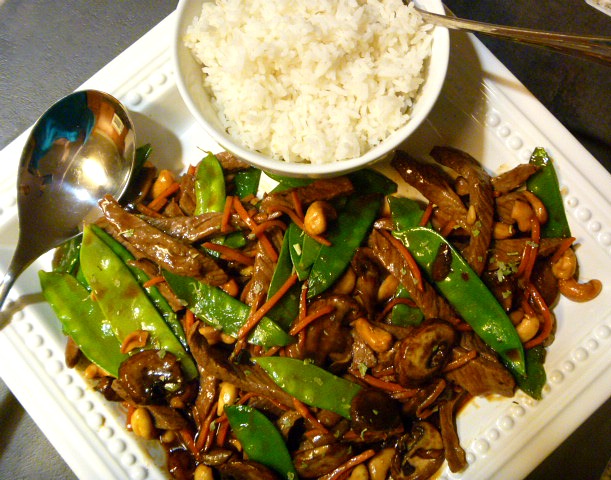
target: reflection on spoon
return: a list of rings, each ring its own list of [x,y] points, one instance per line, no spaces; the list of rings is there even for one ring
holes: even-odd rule
[[[94,220],[99,214],[98,201],[107,193],[119,197],[126,188],[134,166],[135,152],[135,137],[133,125],[125,108],[112,96],[94,89],[71,94],[56,103],[35,124],[23,150],[18,172],[17,195],[19,218],[19,237],[15,253],[0,287],[0,309],[15,280],[36,258],[80,233],[84,221]]]

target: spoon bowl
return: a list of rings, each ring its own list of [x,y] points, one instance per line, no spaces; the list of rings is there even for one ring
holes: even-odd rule
[[[98,201],[107,193],[119,197],[126,189],[135,161],[135,138],[134,127],[125,107],[111,95],[95,90],[74,92],[60,100],[41,116],[32,129],[23,151],[18,170],[17,197],[19,224],[19,235],[16,250],[0,287],[0,310],[13,284],[20,274],[38,257],[81,233],[83,222],[95,220],[99,213]]]

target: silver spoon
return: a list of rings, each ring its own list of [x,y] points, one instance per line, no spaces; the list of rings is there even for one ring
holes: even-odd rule
[[[450,16],[446,16],[428,12],[414,5],[415,9],[419,12],[426,22],[452,29],[471,31],[502,38],[517,42],[544,47],[562,53],[584,58],[604,65],[611,66],[611,37],[588,35],[574,35],[516,27],[491,24]]]
[[[74,92],[59,101],[43,114],[34,126],[24,148],[18,169],[17,196],[19,223],[19,235],[16,250],[0,287],[0,310],[16,279],[33,261],[46,252],[79,234],[84,221],[93,220],[99,215],[98,201],[107,193],[119,197],[126,188],[135,162],[135,137],[133,125],[126,110],[120,102],[110,95],[96,90]]]

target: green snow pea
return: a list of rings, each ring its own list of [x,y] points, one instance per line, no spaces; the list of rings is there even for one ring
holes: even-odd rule
[[[420,206],[416,201],[402,197],[390,197],[389,202],[392,219],[397,230],[403,230],[408,228],[417,227],[422,219],[423,211]]]
[[[403,303],[393,306],[391,317],[391,324],[401,326],[418,325],[423,322],[424,316],[420,309]],[[403,285],[399,284],[396,292],[395,297],[408,299],[411,298],[408,291]]]
[[[236,193],[239,198],[243,198],[249,195],[256,195],[257,193],[262,171],[253,167],[249,167],[236,173],[234,181],[236,189]]]
[[[255,363],[261,366],[281,389],[308,405],[332,411],[347,419],[351,419],[350,409],[352,400],[361,389],[359,385],[334,375],[323,369],[309,362],[287,357],[258,357],[253,359]]]
[[[229,295],[219,288],[208,285],[192,278],[178,275],[165,271],[164,277],[176,295],[185,302],[187,307],[194,312],[197,316],[216,328],[232,336],[236,336],[241,327],[248,319],[250,312],[250,307]],[[264,317],[247,338],[250,343],[268,348],[275,346],[286,346],[295,340],[268,317]]]
[[[196,206],[194,215],[198,215],[211,212],[222,212],[226,201],[226,192],[224,174],[220,163],[214,154],[210,153],[201,160],[197,168],[195,179],[195,188]]]
[[[138,173],[150,156],[152,152],[152,148],[151,144],[146,144],[137,148],[135,154],[135,161],[134,174],[131,175],[134,176]]]
[[[278,302],[267,315],[284,329],[288,330],[294,320],[298,315],[299,311],[300,284],[296,283]],[[267,297],[268,300],[276,293],[292,274],[292,264],[290,254],[289,235],[285,234],[283,239],[283,243],[279,254],[277,263],[269,287]]]
[[[156,286],[144,288],[151,300],[163,317],[168,325],[184,347],[188,348],[185,332],[178,317],[166,299],[161,293]],[[98,237],[111,248],[112,252],[122,260],[141,285],[147,282],[150,278],[144,271],[130,264],[135,258],[122,244],[101,228],[96,225],[91,225],[90,227],[97,237]]]
[[[539,171],[530,177],[526,183],[527,189],[538,197],[544,204],[548,212],[548,221],[541,226],[541,234],[543,238],[567,238],[571,237],[571,233],[564,208],[557,175],[552,161],[545,149],[539,147],[535,149],[529,162],[540,167]]]
[[[197,376],[197,368],[192,358],[174,334],[128,267],[96,233],[88,226],[84,229],[81,249],[80,262],[83,273],[94,294],[101,310],[108,321],[112,330],[119,341],[123,342],[127,335],[138,330],[148,331],[150,336],[150,344],[159,349],[171,352],[179,359],[185,374],[190,379]]]
[[[86,357],[92,362],[113,376],[117,377],[120,365],[128,356],[120,352],[121,344],[113,332],[110,324],[102,312],[98,304],[93,301],[88,290],[72,276],[66,273],[39,271],[39,278],[44,296],[60,321],[64,333],[72,338]]]
[[[434,230],[424,227],[415,227],[394,232],[395,236],[404,243],[422,270],[459,314],[488,345],[499,354],[514,376],[525,374],[525,364],[523,347],[515,328],[495,297],[462,257],[446,239]],[[431,276],[431,267],[442,245],[446,245],[450,249],[452,256],[450,273],[441,281],[432,281]]]
[[[306,186],[313,183],[314,179],[295,177],[287,177],[279,175],[269,172],[265,172],[266,176],[279,183],[270,193],[276,193],[287,190],[293,188],[299,187]]]
[[[378,171],[370,169],[363,169],[352,172],[347,175],[354,187],[356,192],[378,193],[382,195],[390,195],[397,192],[398,187],[397,183]]]
[[[52,267],[54,272],[62,272],[74,275],[78,268],[81,241],[81,237],[77,236],[65,242],[59,246],[54,258]]]
[[[288,480],[294,480],[298,478],[292,459],[281,434],[274,424],[261,412],[247,405],[229,405],[224,410],[231,427],[249,459],[269,467]]]
[[[303,281],[308,278],[311,268],[319,254],[323,245],[313,239],[302,230],[295,224],[291,222],[285,235],[288,239],[290,258],[300,281]]]
[[[311,268],[308,279],[308,297],[312,298],[321,293],[334,284],[337,279],[341,277],[353,257],[356,250],[361,244],[369,231],[381,207],[382,196],[376,193],[369,195],[354,195],[349,197],[345,206],[338,214],[338,218],[328,232],[327,238],[331,242],[331,246],[321,245],[318,255]]]
[[[541,344],[526,351],[526,375],[517,375],[516,378],[518,385],[522,390],[536,400],[540,400],[542,397],[542,390],[546,382],[546,373],[544,368],[544,364],[546,353],[545,349]]]

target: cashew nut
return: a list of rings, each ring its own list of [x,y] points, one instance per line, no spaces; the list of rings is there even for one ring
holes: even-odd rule
[[[194,472],[193,479],[196,480],[214,480],[214,473],[211,467],[207,465],[203,464],[199,464],[196,468]]]
[[[543,224],[547,222],[548,218],[548,213],[546,208],[543,203],[536,195],[529,191],[525,190],[521,192],[523,197],[527,200],[533,209],[536,217],[539,222]]]
[[[378,290],[377,297],[378,301],[384,301],[392,297],[396,291],[397,287],[399,283],[398,279],[393,275],[388,275],[382,282]]]
[[[522,232],[526,232],[530,230],[531,226],[531,220],[535,215],[535,214],[530,204],[521,200],[516,200],[514,204],[512,209],[511,218],[517,221],[518,225],[518,229]]]
[[[304,228],[307,233],[311,235],[320,235],[327,230],[329,221],[337,217],[337,214],[334,208],[329,203],[322,201],[315,201],[307,209],[304,220]]]
[[[568,280],[574,277],[576,271],[577,265],[577,261],[576,256],[572,248],[568,248],[558,260],[552,264],[552,273],[557,279]]]
[[[348,480],[369,480],[369,474],[367,468],[364,464],[360,464],[353,468],[352,470],[349,477],[348,476]]]
[[[130,422],[133,433],[138,436],[147,439],[152,439],[156,437],[156,432],[151,415],[145,407],[138,407],[132,414],[130,418]]]
[[[392,335],[388,332],[371,324],[369,321],[364,318],[359,318],[354,322],[354,326],[357,333],[366,344],[373,350],[379,353],[382,353],[388,351],[392,345],[393,339]]]
[[[493,228],[493,238],[497,240],[505,239],[509,238],[513,236],[515,232],[513,225],[502,222],[495,222]]]
[[[540,318],[536,315],[531,315],[525,314],[520,322],[516,327],[516,330],[520,339],[523,343],[533,338],[537,333],[539,329],[540,323]]]
[[[585,302],[594,299],[602,291],[602,284],[599,280],[593,279],[585,283],[579,283],[573,278],[565,280],[561,278],[558,282],[559,291],[562,295],[571,300],[577,302]]]
[[[350,294],[354,289],[356,282],[356,273],[350,266],[335,284],[333,288],[333,292],[339,294]]]
[[[475,224],[477,220],[477,216],[476,211],[474,205],[470,205],[466,216],[466,223],[469,225],[473,225]]]
[[[221,416],[224,412],[224,407],[227,405],[232,405],[236,400],[238,396],[238,391],[237,387],[233,384],[225,381],[220,384],[218,401],[217,406],[217,416]]]

